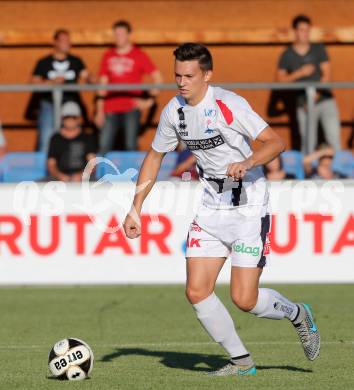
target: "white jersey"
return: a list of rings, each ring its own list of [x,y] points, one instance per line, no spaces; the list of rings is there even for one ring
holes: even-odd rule
[[[229,164],[242,161],[251,156],[253,152],[250,146],[250,140],[254,140],[268,124],[256,113],[252,109],[246,100],[233,92],[216,87],[209,86],[206,94],[202,101],[194,106],[188,105],[183,97],[177,96],[171,99],[162,112],[158,128],[152,144],[152,149],[162,153],[173,151],[177,146],[179,141],[183,141],[197,159],[197,168],[204,187],[203,204],[210,208],[223,209],[255,205],[263,205],[269,200],[264,175],[261,167],[257,167],[248,171],[241,182],[233,182],[232,178],[227,178],[226,173]]]

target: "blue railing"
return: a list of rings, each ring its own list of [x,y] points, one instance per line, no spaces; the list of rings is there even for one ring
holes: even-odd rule
[[[16,152],[6,154],[0,161],[0,182],[7,183],[14,183],[24,181],[39,181],[48,177],[46,166],[46,155],[42,152]],[[99,162],[96,167],[95,174],[95,180],[103,179],[107,175],[107,181],[136,181],[138,172],[146,153],[141,151],[132,152],[122,151],[113,151],[107,153]],[[298,151],[291,150],[284,152],[281,156],[284,170],[288,174],[295,176],[295,178],[301,180],[305,178],[303,162],[303,154]],[[344,150],[336,153],[333,159],[332,167],[333,171],[344,177],[354,178],[354,157],[351,151]],[[176,166],[178,154],[177,152],[172,152],[165,155],[157,180],[161,181],[171,179],[171,173]]]

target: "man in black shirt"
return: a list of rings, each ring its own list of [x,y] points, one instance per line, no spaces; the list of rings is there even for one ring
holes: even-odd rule
[[[304,82],[308,81],[319,82],[329,82],[331,73],[329,58],[324,45],[319,43],[315,44],[310,42],[311,19],[304,15],[300,15],[294,18],[292,25],[295,35],[295,41],[282,54],[279,61],[277,73],[277,80],[281,82]],[[315,108],[313,117],[311,122],[308,127],[307,118],[306,96],[304,91],[299,91],[296,98],[297,112],[297,116],[301,138],[301,150],[306,153],[306,131],[308,131],[308,148],[307,152],[311,152],[316,148],[317,142],[317,132],[318,122],[321,121],[327,141],[336,151],[340,149],[340,121],[336,103],[330,90],[327,89],[317,90],[315,101]]]
[[[54,53],[40,59],[34,68],[31,81],[34,83],[59,84],[68,83],[76,83],[80,81],[88,82],[90,78],[89,73],[84,63],[80,58],[69,53],[71,45],[69,31],[61,29],[56,31],[54,35]],[[52,95],[49,91],[48,93],[40,93],[38,122],[39,134],[39,150],[47,153],[50,137],[59,129],[55,129]],[[63,102],[72,101],[80,103],[80,95],[76,92],[65,92],[63,95]]]
[[[87,163],[95,157],[97,148],[94,140],[92,136],[83,132],[81,128],[81,115],[80,108],[76,102],[68,102],[63,105],[61,114],[62,118],[62,125],[59,133],[54,134],[50,141],[47,166],[50,178],[54,180],[60,180],[66,182],[72,181],[77,182],[82,180],[82,174]]]

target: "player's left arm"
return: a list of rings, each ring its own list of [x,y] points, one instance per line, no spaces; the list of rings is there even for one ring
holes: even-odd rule
[[[280,154],[285,148],[284,141],[280,137],[271,127],[268,126],[262,130],[256,138],[256,139],[262,143],[262,146],[256,151],[250,157],[243,161],[230,164],[227,170],[226,175],[232,177],[237,180],[241,179],[245,176],[247,171],[257,166],[266,164],[272,160]]]

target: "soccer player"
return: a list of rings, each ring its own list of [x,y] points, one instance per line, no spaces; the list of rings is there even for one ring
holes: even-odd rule
[[[139,237],[141,230],[139,220],[143,202],[154,184],[164,155],[175,148],[181,139],[196,157],[200,179],[204,187],[202,202],[196,217],[191,224],[187,240],[187,276],[186,295],[193,307],[199,320],[212,339],[221,344],[230,356],[228,365],[210,374],[215,375],[251,375],[256,373],[255,363],[237,333],[230,314],[214,292],[215,284],[219,273],[229,255],[232,263],[231,280],[231,298],[238,308],[262,318],[279,319],[287,318],[294,326],[299,336],[307,359],[313,360],[318,356],[320,347],[320,336],[310,308],[307,304],[293,303],[275,290],[259,287],[259,280],[269,252],[269,234],[271,222],[268,210],[268,193],[261,166],[278,156],[284,150],[284,143],[259,115],[254,112],[246,100],[235,93],[209,85],[213,67],[211,54],[205,46],[193,43],[186,43],[175,49],[175,76],[179,94],[169,102],[162,112],[158,128],[150,150],[147,154],[141,168],[137,185],[140,190],[136,192],[131,209],[124,222],[125,234],[130,238]],[[262,146],[254,153],[250,146],[250,140],[259,140]]]

